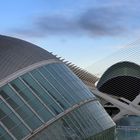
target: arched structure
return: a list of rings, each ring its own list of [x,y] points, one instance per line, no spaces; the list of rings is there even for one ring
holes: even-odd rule
[[[105,111],[97,99],[89,90],[77,76],[60,60],[50,53],[42,49],[37,46],[19,39],[11,38],[13,37],[0,36],[0,140],[40,140],[44,139],[47,140],[90,140],[94,139],[99,140],[114,140],[115,130],[115,125],[111,119]]]
[[[126,62],[120,62],[115,64],[108,69],[103,75],[100,79],[97,85],[97,88],[100,92],[101,93],[97,92],[95,94],[103,99],[108,103],[106,105],[104,106],[112,107],[116,107],[120,110],[119,114],[117,111],[117,114],[113,114],[113,120],[116,121],[126,115],[135,115],[140,116],[140,108],[139,104],[140,100],[140,66],[134,63],[125,61]],[[113,104],[110,106],[107,105],[109,103]]]
[[[134,63],[128,62],[120,62],[110,67],[103,75],[99,81],[97,85],[97,87],[99,90],[99,91],[112,95],[119,97],[122,97],[130,101],[132,101],[139,95],[140,91],[140,66]]]

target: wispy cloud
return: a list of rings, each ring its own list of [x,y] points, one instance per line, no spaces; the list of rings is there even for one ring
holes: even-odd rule
[[[124,29],[125,30],[126,30],[125,26],[120,22],[123,18],[123,15],[120,15],[120,14],[117,10],[112,8],[113,7],[102,7],[98,8],[95,8],[89,9],[84,13],[81,16],[78,23],[81,28],[82,29],[87,32],[91,34],[96,36],[113,35],[117,35],[122,33]]]
[[[73,35],[82,34],[86,35],[99,37],[104,36],[109,36],[124,35],[124,33],[128,33],[130,29],[128,24],[130,24],[131,27],[131,23],[126,23],[129,19],[129,16],[127,12],[123,7],[118,4],[116,6],[112,5],[112,7],[109,3],[109,5],[97,7],[89,8],[83,12],[83,10],[81,13],[74,16],[70,18],[65,15],[42,15],[39,17],[35,17],[35,19],[31,20],[31,23],[29,27],[20,29],[14,29],[14,33],[18,34],[35,37],[42,37],[52,35],[63,35],[68,34]]]

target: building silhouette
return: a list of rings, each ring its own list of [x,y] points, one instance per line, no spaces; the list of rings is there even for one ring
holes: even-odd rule
[[[127,61],[122,61],[124,62],[120,62],[113,65],[105,71],[105,72],[100,79],[97,85],[97,89],[102,92],[107,94],[115,99],[117,99],[120,103],[114,106],[118,107],[119,111],[120,112],[116,112],[118,114],[110,113],[112,114],[115,121],[116,121],[121,118],[125,115],[140,115],[139,107],[140,103],[140,66],[134,63]],[[119,105],[123,103],[124,104],[122,107]],[[114,104],[114,102],[112,102],[110,103]],[[123,107],[126,106],[126,108]]]
[[[115,124],[94,95],[84,83],[61,61],[53,55],[45,50],[37,46],[22,40],[10,37],[4,36],[0,36],[0,140],[69,140],[115,140]]]

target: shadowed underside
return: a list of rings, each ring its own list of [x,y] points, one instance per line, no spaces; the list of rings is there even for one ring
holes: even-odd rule
[[[116,77],[109,80],[100,87],[99,90],[106,93],[121,97],[123,97],[131,101],[135,99],[135,98],[140,92],[140,79],[135,77],[125,76],[118,76],[120,77]]]
[[[105,92],[105,93],[121,97],[123,97],[131,101],[135,99],[138,94],[139,96],[140,90],[140,66],[134,63],[128,62],[120,62],[110,67],[103,75],[99,81],[97,85],[97,87],[101,92]]]

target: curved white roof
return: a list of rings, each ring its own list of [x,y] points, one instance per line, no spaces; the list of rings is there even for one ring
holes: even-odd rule
[[[0,35],[0,80],[1,80],[11,74],[21,69],[31,65],[40,61],[51,59],[57,59],[56,57],[47,51],[35,45],[25,41],[11,37],[4,36]]]

